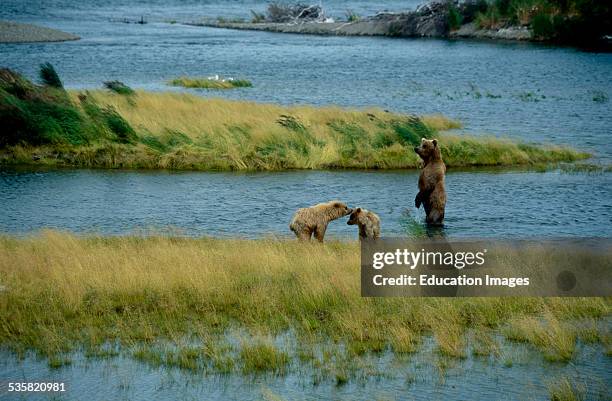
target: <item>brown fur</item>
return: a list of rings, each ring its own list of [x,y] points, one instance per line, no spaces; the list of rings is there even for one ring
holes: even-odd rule
[[[420,156],[424,163],[418,182],[419,192],[415,199],[415,205],[418,209],[422,203],[426,214],[426,223],[440,226],[443,222],[446,202],[445,179],[446,166],[442,160],[440,148],[436,139],[430,140],[423,138],[420,146],[414,148],[415,152]]]
[[[374,213],[365,209],[359,208],[355,208],[351,214],[347,223],[349,225],[358,225],[359,229],[359,236],[360,240],[369,239],[378,239],[380,236],[380,218]]]
[[[329,201],[331,202],[321,203],[311,207],[298,209],[293,218],[289,226],[296,235],[299,240],[310,240],[313,234],[319,242],[323,242],[324,236],[329,222],[350,214],[352,210],[345,204],[339,201]]]

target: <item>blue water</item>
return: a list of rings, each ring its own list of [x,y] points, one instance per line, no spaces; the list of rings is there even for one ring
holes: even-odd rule
[[[248,18],[252,9],[264,12],[267,2],[263,0],[233,1],[140,1],[114,0],[102,2],[87,0],[77,2],[50,0],[2,0],[0,19],[37,23],[77,34],[83,38],[75,42],[38,44],[0,44],[0,63],[35,79],[39,63],[48,61],[54,64],[69,89],[99,87],[104,80],[119,79],[137,88],[169,90],[164,81],[179,75],[204,76],[215,74],[247,78],[253,81],[254,88],[220,92],[195,91],[203,96],[216,96],[289,104],[302,103],[319,105],[334,104],[353,107],[375,106],[405,113],[441,113],[463,121],[465,132],[511,137],[530,142],[571,145],[596,154],[597,160],[607,164],[612,160],[612,79],[612,54],[584,52],[579,50],[523,43],[413,39],[324,37],[227,30],[171,24],[163,21],[192,21],[219,16]],[[348,8],[366,16],[382,9],[396,10],[414,7],[419,1],[368,2],[364,1],[333,0],[322,2],[329,15],[340,18]],[[151,23],[144,25],[111,22],[119,18],[139,19],[142,14]]]
[[[231,236],[254,238],[269,235],[284,237],[293,235],[287,227],[295,209],[338,198],[353,207],[361,206],[376,212],[382,219],[382,236],[414,236],[422,234],[424,211],[413,207],[417,189],[418,171],[367,172],[359,171],[301,171],[266,173],[143,172],[90,170],[32,171],[6,170],[0,172],[0,232],[24,234],[44,228],[53,228],[82,233],[122,234],[152,231],[172,232],[184,235]],[[612,237],[612,173],[578,174],[550,172],[449,171],[446,181],[448,198],[444,234],[451,238],[598,237]],[[357,227],[347,225],[346,218],[330,223],[326,236],[340,238],[357,238]]]

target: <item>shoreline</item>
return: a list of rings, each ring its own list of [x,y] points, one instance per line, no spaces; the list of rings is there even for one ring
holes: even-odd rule
[[[524,27],[512,27],[497,29],[477,29],[474,23],[464,24],[458,29],[445,34],[438,33],[430,34],[419,34],[413,31],[393,33],[393,27],[396,21],[381,21],[367,20],[352,22],[317,22],[283,23],[265,22],[261,23],[216,21],[186,22],[183,25],[224,29],[258,31],[278,33],[301,34],[324,36],[355,36],[378,37],[413,38],[450,39],[477,39],[507,41],[542,43],[546,42],[533,39],[528,28]]]
[[[8,21],[0,21],[0,44],[19,43],[62,42],[67,41],[80,40],[79,36],[73,34],[50,28],[31,24]]]
[[[591,50],[611,51],[610,27],[603,16],[605,11],[593,8],[587,4],[575,4],[556,7],[543,8],[534,0],[515,5],[517,9],[492,2],[481,2],[470,0],[452,2],[437,0],[431,0],[411,10],[389,12],[385,11],[366,16],[348,13],[345,19],[335,20],[326,16],[321,6],[299,10],[289,7],[274,7],[266,14],[254,13],[252,20],[218,18],[184,23],[190,25],[218,28],[332,36],[378,36],[404,38],[479,39],[553,44],[559,46],[571,46]]]

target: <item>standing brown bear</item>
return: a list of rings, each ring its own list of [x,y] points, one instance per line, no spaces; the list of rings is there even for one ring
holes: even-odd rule
[[[293,218],[289,226],[296,235],[299,240],[310,240],[313,233],[315,237],[319,242],[323,242],[328,223],[332,221],[350,214],[352,211],[347,205],[339,201],[329,201],[331,202],[321,203],[311,207],[298,209]]]
[[[426,214],[426,223],[434,225],[441,225],[443,222],[446,202],[445,181],[445,177],[446,167],[442,159],[440,148],[436,139],[430,140],[423,138],[420,146],[414,148],[415,152],[420,156],[424,163],[418,182],[419,191],[415,199],[415,205],[418,209],[422,203]]]
[[[353,210],[349,218],[348,225],[358,225],[359,229],[359,236],[360,240],[371,239],[378,239],[380,236],[380,219],[377,214],[359,207]]]

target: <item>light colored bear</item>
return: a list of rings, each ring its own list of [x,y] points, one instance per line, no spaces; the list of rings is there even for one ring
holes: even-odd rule
[[[319,242],[323,241],[328,224],[332,221],[350,214],[352,210],[344,203],[337,201],[329,201],[331,202],[322,203],[306,208],[300,208],[294,215],[289,227],[296,235],[299,240],[310,240],[313,234]]]
[[[359,229],[359,236],[360,240],[369,239],[378,239],[380,236],[380,219],[378,215],[370,211],[358,207],[353,210],[349,218],[348,225],[358,225]]]

